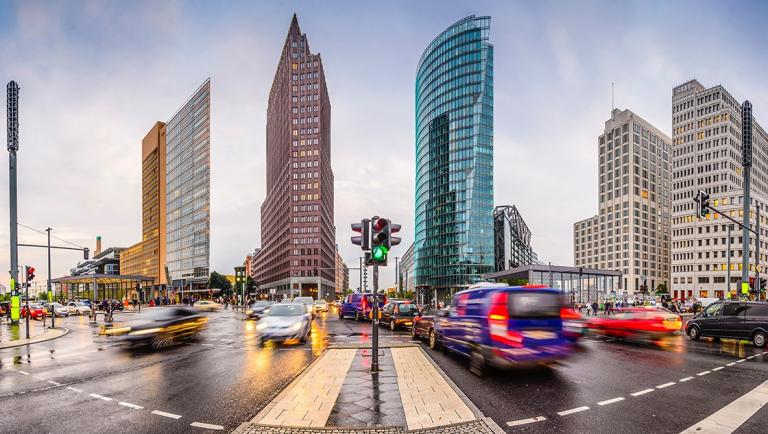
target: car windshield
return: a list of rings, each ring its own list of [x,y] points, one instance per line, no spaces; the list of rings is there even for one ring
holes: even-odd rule
[[[76,306],[88,306],[84,303],[80,302],[81,303],[75,303]]]
[[[398,310],[400,315],[407,316],[415,316],[415,315],[418,311],[416,305],[409,303],[398,304]]]
[[[305,314],[305,309],[302,305],[296,304],[279,304],[272,307],[269,311],[268,316],[299,316]]]
[[[270,302],[264,301],[260,301],[253,304],[253,307],[265,307],[270,305]]]
[[[40,305],[36,304],[30,304],[29,307],[31,309],[40,309],[41,307]]]
[[[544,292],[527,292],[514,292],[509,294],[508,308],[510,317],[525,318],[561,317],[561,299],[559,294]]]
[[[299,303],[310,304],[314,303],[312,297],[296,297],[294,300],[295,303]]]

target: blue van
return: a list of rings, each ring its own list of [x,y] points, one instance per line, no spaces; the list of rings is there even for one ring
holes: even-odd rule
[[[429,346],[433,349],[445,348],[469,358],[471,371],[480,377],[488,367],[504,368],[525,364],[548,362],[568,357],[574,345],[564,336],[561,314],[563,303],[561,290],[539,286],[512,287],[499,284],[482,284],[455,294],[451,306],[437,312],[433,331],[429,334]]]
[[[353,293],[347,295],[341,302],[339,307],[338,314],[339,319],[343,319],[345,317],[354,317],[356,321],[368,320],[370,318],[373,305],[373,293]],[[379,309],[381,309],[386,302],[386,296],[382,295],[379,295]]]

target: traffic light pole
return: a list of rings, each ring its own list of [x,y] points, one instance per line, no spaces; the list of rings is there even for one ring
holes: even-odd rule
[[[731,284],[731,238],[732,224],[728,224],[727,229],[727,284],[726,288],[729,295],[728,298],[730,298]]]
[[[742,249],[742,285],[749,280],[750,241],[750,191],[751,167],[747,165],[743,167],[744,177],[743,215],[742,232],[743,230]]]
[[[19,292],[17,285],[19,281],[18,270],[17,203],[17,161],[18,139],[18,94],[19,88],[15,81],[10,81],[7,86],[7,136],[8,138],[7,149],[9,153],[9,201],[10,223],[10,286],[12,298],[11,311],[11,319],[13,323],[17,323],[19,315],[19,304],[18,300]]]
[[[379,368],[378,361],[378,328],[379,330],[378,321],[378,281],[379,275],[378,264],[373,264],[373,292],[372,325],[372,353],[371,372],[378,372]]]
[[[47,232],[47,266],[48,270],[47,289],[47,294],[50,302],[55,299],[51,295],[51,236],[51,232],[52,228],[48,227],[45,231]],[[55,307],[51,306],[52,315],[51,316],[51,328],[55,328]]]
[[[24,274],[24,279],[25,299],[26,313],[25,317],[26,321],[26,339],[30,339],[30,318],[31,314],[29,308],[29,298],[28,294],[29,282],[26,277],[27,275],[27,267],[25,267]],[[44,318],[43,321],[44,323]]]

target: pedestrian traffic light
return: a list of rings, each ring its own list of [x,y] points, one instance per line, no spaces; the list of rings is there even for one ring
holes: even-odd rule
[[[35,268],[30,266],[26,266],[25,269],[26,267],[27,282],[31,282],[35,277]]]
[[[370,250],[371,241],[370,228],[370,219],[364,219],[359,223],[354,223],[350,225],[353,231],[361,234],[362,235],[350,237],[353,244],[360,245],[363,251],[367,251]]]

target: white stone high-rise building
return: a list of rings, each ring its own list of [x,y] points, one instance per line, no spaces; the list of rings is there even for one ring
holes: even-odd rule
[[[662,284],[669,287],[670,267],[670,209],[671,203],[670,138],[648,122],[629,110],[613,109],[611,118],[605,122],[604,132],[598,137],[599,179],[599,215],[574,223],[574,266],[621,271],[620,288],[605,288],[630,297],[645,288],[651,293]]]
[[[700,189],[710,194],[710,204],[739,221],[743,218],[743,196],[741,156],[741,104],[721,85],[707,88],[694,79],[674,88],[672,98],[673,150],[672,284],[671,291],[673,297],[724,297],[728,272],[728,231],[729,221],[712,212],[704,219],[696,215],[696,205],[693,199]],[[763,211],[768,197],[768,135],[755,121],[753,128],[753,162],[751,180],[751,222],[755,221],[755,204],[760,203]],[[731,290],[735,292],[741,279],[742,261],[742,232],[735,224],[732,229],[730,250]],[[762,230],[760,262],[765,264],[767,258],[765,234]],[[750,267],[750,276],[755,272],[755,241],[751,239]],[[762,210],[761,227],[768,225]]]

